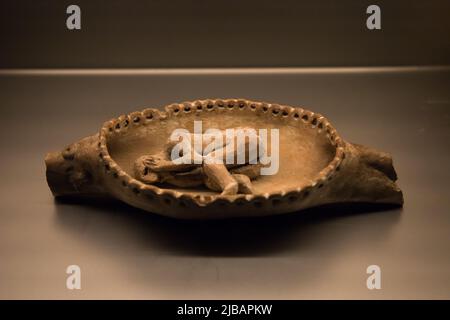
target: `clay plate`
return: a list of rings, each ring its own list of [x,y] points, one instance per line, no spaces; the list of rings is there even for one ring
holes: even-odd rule
[[[90,136],[70,145],[61,152],[49,153],[46,158],[48,184],[55,196],[91,194],[108,194],[136,207],[166,216],[185,219],[210,219],[234,217],[271,215],[285,213],[325,204],[348,202],[381,203],[403,205],[403,195],[395,182],[397,177],[389,154],[344,141],[326,118],[319,114],[297,107],[238,99],[213,99],[167,105],[164,112],[152,108],[118,117],[105,123],[98,134]],[[211,128],[223,129],[239,127],[249,127],[257,129],[279,129],[279,172],[274,175],[260,176],[253,181],[254,194],[225,195],[203,188],[181,188],[146,184],[135,179],[133,172],[134,163],[140,156],[159,152],[174,129],[185,128],[192,132],[194,120],[201,120],[204,130]]]

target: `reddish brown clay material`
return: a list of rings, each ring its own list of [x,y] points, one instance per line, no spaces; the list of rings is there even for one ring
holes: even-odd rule
[[[343,140],[325,117],[302,108],[240,99],[212,99],[168,105],[164,111],[149,109],[121,116],[105,123],[97,134],[90,136],[70,145],[61,152],[50,153],[46,156],[47,180],[50,188],[55,196],[105,194],[115,197],[133,206],[152,212],[171,217],[189,219],[208,219],[279,214],[327,204],[361,202],[403,205],[403,194],[396,184],[397,176],[389,154]],[[190,179],[199,179],[198,175],[187,178],[187,185],[145,183],[136,173],[136,162],[140,157],[161,153],[172,131],[178,128],[185,128],[193,133],[193,122],[202,120],[203,129],[216,128],[220,130],[241,127],[279,130],[279,171],[273,175],[241,175],[252,178],[250,191],[244,187],[232,194],[220,193],[224,189],[201,183],[189,183]]]

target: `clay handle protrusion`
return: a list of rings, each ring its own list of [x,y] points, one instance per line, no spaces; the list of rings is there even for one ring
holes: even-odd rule
[[[60,152],[51,152],[47,154],[45,158],[47,182],[54,196],[62,196],[88,194],[99,194],[104,193],[103,189],[99,181],[99,172],[96,166],[97,162],[95,160],[96,151],[95,147],[98,142],[98,135],[94,135],[83,139],[70,145]]]

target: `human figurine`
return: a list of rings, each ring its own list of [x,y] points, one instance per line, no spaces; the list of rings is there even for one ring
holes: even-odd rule
[[[182,188],[204,186],[223,195],[234,195],[239,193],[248,194],[253,194],[252,180],[260,175],[261,164],[257,162],[259,157],[257,150],[265,147],[260,140],[254,129],[248,128],[236,128],[230,132],[224,130],[218,131],[214,134],[202,133],[192,133],[180,140],[169,140],[164,146],[163,150],[156,154],[140,156],[135,162],[134,167],[135,178],[147,184],[166,183]],[[195,141],[200,141],[200,143],[191,145]]]

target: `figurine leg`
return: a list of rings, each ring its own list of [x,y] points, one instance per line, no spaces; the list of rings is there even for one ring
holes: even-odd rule
[[[228,171],[224,164],[213,164],[203,163],[203,170],[205,174],[212,184],[219,186],[221,191],[222,191],[222,195],[234,195],[238,193],[238,183]]]
[[[232,174],[232,177],[237,181],[238,185],[238,189],[239,193],[248,194],[253,194],[253,187],[251,181],[249,177],[243,174]]]

